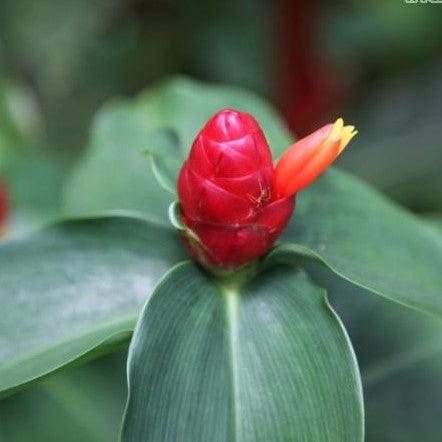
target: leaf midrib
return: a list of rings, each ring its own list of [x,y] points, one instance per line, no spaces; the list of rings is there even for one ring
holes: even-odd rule
[[[238,348],[239,344],[238,333],[238,301],[239,293],[238,289],[222,287],[221,292],[226,304],[225,303],[226,324],[229,336],[229,341],[231,378],[232,398],[233,403],[231,408],[233,429],[232,427],[232,432],[233,441],[238,441],[238,418],[239,412],[238,408],[239,400],[239,392],[238,388],[239,384],[238,375]]]

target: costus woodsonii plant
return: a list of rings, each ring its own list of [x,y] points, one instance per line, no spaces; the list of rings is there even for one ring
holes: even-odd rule
[[[193,235],[184,239],[192,256],[207,268],[232,270],[265,254],[280,235],[287,224],[294,210],[296,194],[315,180],[337,157],[357,133],[352,126],[344,126],[343,120],[339,119],[333,124],[328,124],[289,147],[274,166],[271,152],[265,136],[257,121],[250,114],[231,109],[224,109],[212,116],[194,140],[190,153],[179,174],[178,189],[183,221]]]
[[[102,110],[92,129],[91,143],[63,186],[62,202],[36,199],[30,188],[39,182],[30,171],[39,166],[35,160],[15,162],[25,150],[0,165],[7,186],[0,185],[0,226],[12,206],[16,223],[7,221],[8,238],[0,242],[0,440],[9,441],[88,440],[134,442],[364,442],[365,432],[363,385],[367,388],[368,441],[396,440],[399,433],[423,441],[422,425],[410,436],[408,429],[417,408],[426,415],[425,404],[414,402],[408,413],[397,409],[397,398],[411,404],[407,391],[410,382],[434,411],[433,392],[440,386],[435,365],[416,371],[420,356],[440,355],[440,319],[442,315],[442,236],[428,221],[412,215],[356,177],[333,167],[316,180],[340,154],[357,132],[340,119],[291,144],[293,138],[272,108],[248,92],[225,86],[210,86],[180,77],[163,82],[134,100],[120,100]],[[130,350],[100,362],[95,366],[68,368],[127,346]],[[442,439],[425,420],[433,441]],[[394,316],[394,304],[401,305],[398,321]],[[126,359],[126,377],[122,376],[121,363]],[[356,352],[352,349],[351,336],[356,336]],[[428,314],[422,320],[414,310]],[[394,422],[400,416],[400,433]],[[361,371],[355,354],[361,355]],[[27,392],[21,390],[41,381]]]

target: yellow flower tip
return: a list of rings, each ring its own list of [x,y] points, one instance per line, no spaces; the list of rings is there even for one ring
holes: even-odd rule
[[[357,135],[358,131],[356,130],[355,130],[354,126],[345,126],[342,131],[341,136],[341,141],[339,151],[339,153],[341,153],[353,138]]]
[[[327,124],[312,134],[299,141],[290,147],[282,156],[276,165],[275,174],[275,194],[279,197],[284,197],[291,196],[303,189],[312,182],[329,167],[349,143],[354,136],[358,133],[354,126],[350,125],[344,125],[344,120],[341,117],[332,124]]]
[[[358,133],[354,126],[350,125],[345,126],[342,118],[338,118],[334,124],[329,134],[322,144],[324,147],[331,143],[336,143],[334,142],[340,141],[339,153],[341,153],[349,143],[354,136]]]
[[[329,134],[322,144],[324,146],[328,145],[330,142],[334,142],[338,141],[341,137],[341,133],[344,127],[344,122],[342,118],[340,118],[336,120],[336,121],[333,125],[331,130]]]

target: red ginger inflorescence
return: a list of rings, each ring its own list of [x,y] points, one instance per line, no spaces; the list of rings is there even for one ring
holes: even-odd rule
[[[296,192],[304,188],[332,163],[356,133],[352,126],[344,126],[341,118],[334,124],[327,125],[288,148],[274,167],[271,152],[263,132],[254,118],[249,114],[226,108],[215,114],[206,124],[194,141],[188,158],[181,169],[178,181],[178,188],[182,219],[193,235],[184,237],[189,251],[203,266],[213,269],[232,270],[265,254],[286,226],[294,209]]]

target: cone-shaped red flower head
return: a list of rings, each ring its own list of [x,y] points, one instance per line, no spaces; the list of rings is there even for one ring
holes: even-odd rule
[[[4,232],[5,231],[5,227],[7,214],[8,209],[6,192],[2,182],[0,179],[0,239]]]
[[[287,224],[294,208],[294,197],[297,191],[306,186],[324,170],[343,149],[353,135],[353,128],[343,126],[341,119],[333,125],[328,125],[289,148],[274,169],[271,153],[265,137],[257,122],[251,115],[234,110],[227,109],[219,112],[212,117],[196,137],[189,156],[181,169],[178,181],[178,190],[183,221],[193,234],[185,238],[189,249],[194,257],[206,267],[231,270],[260,257],[266,253]]]

